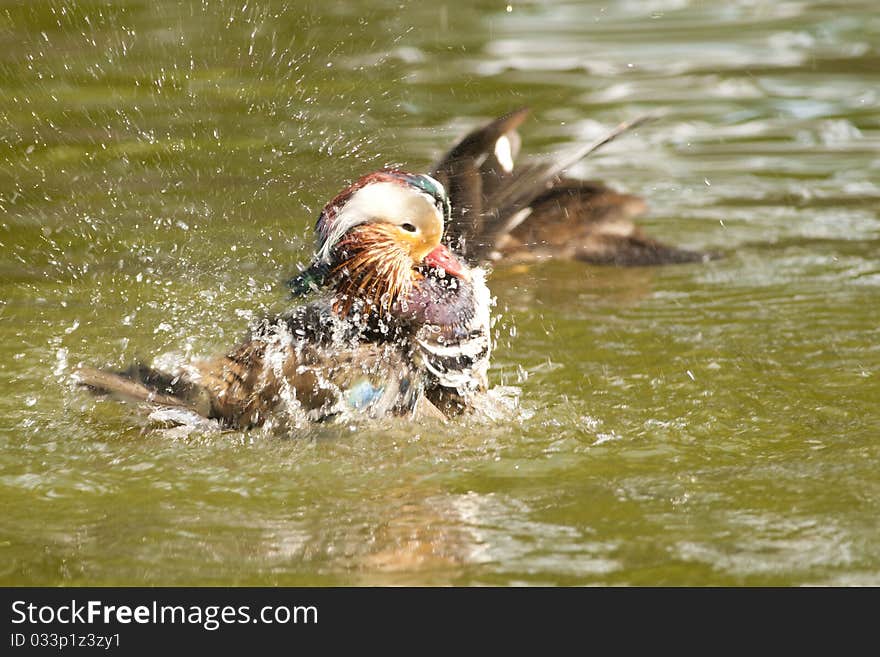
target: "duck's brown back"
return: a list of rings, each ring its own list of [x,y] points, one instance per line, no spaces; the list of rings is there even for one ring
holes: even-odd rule
[[[499,262],[517,262],[546,259],[574,259],[599,264],[627,266],[669,264],[707,260],[717,256],[667,245],[646,235],[632,220],[646,211],[647,205],[640,197],[615,191],[602,183],[565,178],[563,171],[621,134],[648,119],[643,117],[617,127],[597,142],[577,147],[557,158],[533,159],[513,167],[521,144],[517,129],[527,117],[527,109],[521,109],[486,124],[465,136],[434,165],[432,175],[446,185],[452,203],[452,218],[447,230],[447,242],[471,263]]]

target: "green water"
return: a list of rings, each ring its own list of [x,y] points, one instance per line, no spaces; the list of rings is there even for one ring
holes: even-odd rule
[[[4,2],[0,12],[0,384],[0,583],[49,585],[176,584],[213,585],[509,584],[720,585],[880,584],[880,263],[880,19],[875,2],[512,2],[240,2]],[[616,142],[575,171],[647,198],[652,210],[642,223],[653,235],[686,247],[723,250],[727,258],[704,265],[624,270],[561,263],[495,271],[490,280],[499,317],[492,381],[521,390],[519,416],[502,422],[319,427],[290,440],[257,432],[175,437],[154,429],[137,408],[89,398],[65,383],[75,363],[122,366],[137,356],[216,353],[241,338],[250,316],[284,307],[282,280],[310,256],[312,222],[322,204],[357,175],[391,163],[422,171],[453,139],[479,122],[525,104],[535,109],[523,132],[527,151],[558,151],[645,111],[664,110],[665,118]]]

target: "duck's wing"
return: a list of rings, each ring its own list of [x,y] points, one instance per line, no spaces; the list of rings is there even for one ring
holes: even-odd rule
[[[491,122],[468,134],[435,164],[432,174],[447,186],[454,212],[446,236],[449,244],[473,264],[495,260],[525,260],[545,258],[573,258],[601,264],[638,265],[686,262],[705,259],[708,255],[665,245],[644,235],[632,220],[647,209],[640,197],[619,193],[600,183],[573,180],[563,175],[567,169],[627,131],[654,118],[648,115],[621,124],[595,142],[576,147],[554,158],[534,160],[514,166],[521,142],[517,130],[527,116],[528,110],[522,109]]]
[[[74,374],[75,380],[97,393],[109,394],[120,399],[188,409],[206,418],[217,419],[227,426],[245,428],[262,425],[271,417],[283,417],[285,410],[304,413],[307,420],[323,421],[340,414],[381,416],[414,412],[424,384],[399,346],[352,340],[335,326],[324,304],[309,304],[283,316],[262,322],[247,339],[225,355],[191,363],[174,372],[165,372],[140,364],[115,372],[83,367]]]
[[[212,401],[212,414],[228,424],[239,427],[260,426],[270,417],[283,416],[285,409],[304,412],[308,420],[325,421],[341,414],[379,417],[413,411],[420,392],[419,383],[400,351],[390,346],[371,343],[352,344],[332,347],[308,341],[292,341],[281,335],[268,340],[258,339],[245,342],[234,351],[221,358],[197,363],[198,379]]]
[[[483,255],[492,246],[486,244],[487,236],[493,234],[500,219],[488,205],[487,201],[505,187],[509,187],[513,172],[513,163],[519,151],[520,139],[517,130],[530,112],[526,107],[492,121],[468,134],[459,141],[437,162],[433,165],[431,175],[443,184],[450,199],[452,211],[451,221],[446,229],[445,238],[452,248],[473,263],[484,260]]]
[[[710,259],[713,255],[668,245],[650,237],[633,220],[647,210],[646,202],[639,197],[618,192],[599,182],[561,178],[529,203],[529,216],[497,240],[495,256],[509,262],[561,258],[573,259],[600,265],[639,266],[695,262]]]

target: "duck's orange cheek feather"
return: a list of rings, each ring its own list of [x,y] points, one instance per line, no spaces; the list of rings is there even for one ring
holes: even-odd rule
[[[401,233],[396,239],[403,249],[408,253],[415,263],[420,263],[439,243],[439,234],[430,234],[412,235],[405,233]]]

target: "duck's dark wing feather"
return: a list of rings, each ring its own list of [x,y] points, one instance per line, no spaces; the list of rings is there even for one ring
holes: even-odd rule
[[[562,175],[568,168],[625,132],[653,118],[647,115],[621,124],[597,141],[577,147],[554,158],[534,160],[513,167],[521,143],[517,130],[528,114],[528,109],[521,109],[495,120],[468,134],[435,164],[432,174],[447,187],[453,211],[446,238],[450,246],[472,263],[482,263],[491,260],[522,260],[546,258],[573,258],[601,264],[632,265],[663,264],[704,260],[708,255],[667,246],[644,235],[631,219],[645,211],[646,205],[640,198],[617,192],[600,183],[573,180]]]
[[[174,372],[165,372],[138,363],[126,370],[115,372],[83,367],[74,372],[76,382],[96,392],[127,400],[188,409],[207,418],[220,420],[225,425],[240,428],[260,426],[269,418],[283,416],[284,407],[293,403],[312,420],[323,420],[342,412],[350,411],[375,417],[413,412],[425,406],[419,399],[423,389],[421,378],[398,346],[353,340],[335,330],[327,304],[314,303],[260,324],[247,339],[223,356],[193,362]]]
[[[445,239],[456,251],[472,262],[480,262],[484,251],[488,250],[484,244],[486,236],[494,232],[500,218],[486,202],[509,186],[512,164],[519,150],[520,140],[516,130],[528,115],[529,109],[523,108],[495,120],[468,134],[452,147],[432,168],[431,175],[444,185],[451,202],[452,218],[446,229]]]
[[[637,196],[619,193],[599,182],[560,178],[553,186],[540,194],[530,203],[531,213],[527,218],[499,239],[495,250],[506,261],[529,261],[553,258],[573,259],[600,265],[639,266],[684,263],[700,261],[712,256],[702,253],[667,245],[649,237],[633,220],[646,211],[646,203]]]

